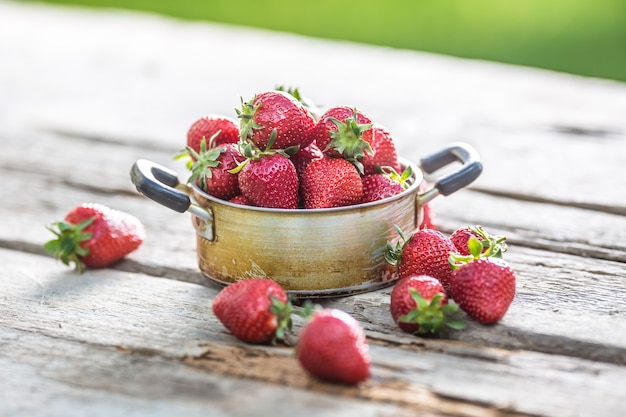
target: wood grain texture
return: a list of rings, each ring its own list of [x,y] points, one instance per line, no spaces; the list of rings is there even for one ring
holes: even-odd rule
[[[63,405],[66,397],[102,400],[100,392],[107,392],[121,399],[114,403],[123,410],[131,398],[150,409],[164,407],[165,412],[173,412],[178,403],[192,398],[191,413],[199,403],[219,409],[225,402],[212,403],[217,390],[236,403],[240,395],[227,391],[235,383],[257,391],[242,406],[272,390],[270,398],[296,390],[295,396],[303,395],[302,401],[313,394],[327,400],[330,410],[323,410],[320,416],[351,404],[378,404],[367,411],[422,410],[433,415],[455,415],[466,416],[532,414],[566,416],[574,409],[581,415],[610,415],[624,398],[618,387],[626,377],[626,370],[620,366],[555,355],[481,348],[475,345],[454,341],[420,339],[397,331],[385,336],[368,330],[373,366],[371,380],[356,388],[344,388],[312,380],[299,368],[290,348],[248,345],[238,342],[227,332],[210,312],[210,304],[216,290],[192,284],[109,270],[93,271],[78,275],[44,257],[0,250],[0,260],[7,266],[0,295],[7,301],[1,305],[0,318],[4,346],[2,360],[24,380],[20,383],[4,378],[2,393],[9,398],[27,394],[29,385],[39,386],[36,399],[63,394],[63,398],[52,403]],[[583,379],[587,382],[586,398],[578,398],[577,387]],[[19,401],[14,411],[27,412],[29,408]],[[30,262],[29,272],[19,267],[21,262]],[[264,384],[265,389],[257,390],[258,383]],[[157,400],[165,395],[169,402]],[[27,403],[37,408],[35,400]]]
[[[523,68],[210,24],[190,23],[118,11],[103,12],[0,1],[0,236],[0,365],[6,377],[0,378],[0,415],[54,415],[257,415],[259,410],[276,415],[449,416],[616,416],[626,410],[626,333],[626,183],[622,174],[626,144],[626,84]],[[288,347],[252,346],[237,342],[212,315],[209,305],[219,288],[198,272],[190,214],[176,214],[136,193],[128,173],[135,159],[147,158],[172,168],[185,180],[185,166],[171,159],[184,144],[187,127],[200,116],[211,112],[233,116],[240,99],[281,84],[296,86],[325,108],[337,104],[354,105],[394,133],[400,155],[415,161],[457,140],[476,146],[486,169],[469,188],[431,202],[440,228],[447,233],[467,224],[481,224],[492,232],[506,235],[511,249],[505,255],[517,273],[518,293],[505,318],[495,326],[482,326],[468,319],[469,328],[440,341],[403,334],[388,315],[390,289],[318,302],[349,312],[365,327],[372,355],[372,379],[355,388],[317,382],[303,374]],[[62,217],[74,204],[95,201],[135,214],[146,225],[147,237],[141,248],[113,267],[78,275],[43,254],[42,244],[52,236],[43,226]],[[250,52],[249,66],[242,66],[239,58],[243,49]],[[288,398],[289,408],[274,408]]]

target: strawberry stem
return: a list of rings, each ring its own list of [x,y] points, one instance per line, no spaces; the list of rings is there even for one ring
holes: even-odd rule
[[[253,129],[261,129],[265,128],[254,121],[254,116],[260,107],[261,105],[260,103],[255,105],[256,95],[248,102],[244,102],[242,97],[240,98],[241,102],[241,109],[235,109],[237,116],[240,120],[240,137],[242,142],[246,142],[252,134]]]
[[[353,116],[342,121],[330,116],[328,120],[334,123],[337,129],[330,132],[331,140],[324,150],[326,152],[333,149],[345,159],[349,161],[355,165],[361,174],[365,171],[360,161],[366,154],[372,155],[373,151],[369,143],[362,138],[363,133],[372,127],[372,123],[364,124],[358,123],[358,110],[354,108]]]
[[[188,146],[186,150],[191,157],[196,161],[191,164],[191,175],[187,182],[194,183],[198,182],[203,189],[206,189],[207,185],[207,179],[212,178],[212,168],[218,167],[221,163],[217,160],[221,153],[225,151],[225,148],[211,148],[207,149],[207,144],[205,138],[202,138],[200,145],[200,152],[197,152],[192,148]],[[210,138],[210,144],[212,140],[219,132]]]
[[[461,266],[467,263],[478,259],[495,258],[502,258],[503,253],[507,251],[507,246],[505,242],[506,238],[503,236],[493,236],[489,234],[480,226],[470,226],[469,229],[480,237],[480,239],[472,235],[468,240],[468,247],[469,255],[451,254],[449,258],[449,262],[453,271],[457,269]]]
[[[463,321],[455,317],[459,309],[458,305],[454,303],[449,303],[445,305],[441,304],[443,294],[437,294],[432,298],[430,302],[420,295],[418,291],[412,287],[408,289],[417,307],[398,319],[399,322],[418,324],[419,326],[415,333],[420,334],[442,335],[446,333],[448,328],[452,328],[458,330],[464,329],[466,325]]]
[[[379,173],[384,175],[389,178],[389,179],[398,183],[404,188],[402,189],[407,189],[414,181],[412,169],[410,166],[407,166],[405,170],[400,175],[393,167],[385,166],[381,166],[383,167],[377,165],[375,170]]]
[[[294,309],[291,296],[289,296],[286,302],[283,302],[273,295],[270,295],[271,302],[270,311],[276,316],[277,324],[277,328],[274,336],[272,339],[272,344],[276,344],[280,341],[289,346],[292,344],[288,337],[287,333],[292,331],[293,323],[292,316],[295,315],[307,319],[312,315],[313,309],[313,304],[309,301],[305,302],[302,310],[296,310]]]
[[[396,242],[395,247],[391,241],[387,241],[386,250],[384,254],[384,258],[386,262],[392,265],[397,265],[401,258],[403,249],[408,240],[398,225],[394,224],[393,225],[394,228],[399,235],[401,239],[401,241]]]
[[[81,246],[81,243],[87,241],[92,238],[93,234],[84,232],[84,229],[94,222],[95,216],[74,225],[65,221],[59,221],[45,227],[57,237],[49,241],[44,244],[44,250],[48,253],[53,255],[56,259],[61,260],[64,265],[70,265],[70,263],[74,263],[76,269],[79,273],[83,273],[85,265],[80,258],[89,255],[89,249]]]

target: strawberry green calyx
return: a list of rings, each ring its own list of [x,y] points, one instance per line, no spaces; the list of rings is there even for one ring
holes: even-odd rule
[[[402,251],[404,247],[408,240],[405,236],[400,227],[394,224],[393,226],[399,235],[401,239],[400,241],[396,242],[395,246],[389,241],[387,242],[386,249],[384,256],[385,261],[391,265],[396,266],[400,260],[402,255]]]
[[[188,181],[192,183],[198,182],[204,190],[207,186],[207,179],[212,178],[212,168],[218,167],[221,163],[217,160],[221,153],[225,151],[224,147],[216,148],[211,148],[207,149],[207,144],[205,139],[203,138],[200,145],[200,152],[197,152],[189,146],[185,149],[191,157],[195,160],[190,167],[191,175]]]
[[[277,324],[276,331],[271,343],[276,344],[282,342],[287,345],[291,345],[292,343],[287,337],[287,333],[292,331],[293,323],[292,317],[295,315],[309,321],[315,311],[315,307],[308,299],[300,309],[295,309],[293,305],[291,296],[288,296],[287,302],[283,302],[273,295],[269,296],[271,301],[270,311],[275,315]]]
[[[249,101],[245,103],[241,97],[241,109],[235,109],[237,116],[240,120],[240,137],[242,142],[247,141],[251,135],[253,129],[261,129],[265,128],[254,121],[254,117],[261,105],[260,103],[255,105],[256,95]]]
[[[412,169],[410,166],[407,166],[405,170],[401,174],[397,172],[394,168],[387,166],[382,166],[384,167],[377,166],[377,172],[378,172],[386,176],[392,180],[398,183],[405,189],[406,189],[413,184],[414,180]]]
[[[238,145],[240,153],[245,159],[229,172],[235,174],[241,171],[248,162],[252,160],[258,160],[266,156],[277,154],[283,155],[288,158],[293,155],[299,150],[299,146],[294,146],[284,149],[272,149],[272,147],[275,142],[277,135],[276,129],[274,129],[271,134],[268,143],[264,149],[259,149],[251,140],[242,140]]]
[[[193,166],[194,162],[192,158],[191,159],[191,154],[187,146],[185,148],[179,151],[173,158],[176,161],[184,161],[185,163],[185,167],[189,170],[191,170]]]
[[[172,158],[175,160],[186,161],[186,169],[193,170],[194,166],[194,162],[202,158],[207,159],[211,158],[214,160],[219,156],[219,152],[213,159],[213,153],[208,156],[203,156],[207,153],[207,149],[211,152],[215,147],[215,142],[216,140],[222,132],[221,128],[215,132],[208,140],[208,143],[205,136],[201,140],[198,153],[194,148],[188,145]],[[211,167],[218,166],[216,165],[212,165]],[[220,149],[224,148],[217,148]],[[210,172],[209,177],[210,179]]]
[[[449,303],[442,305],[442,295],[438,294],[433,297],[430,302],[420,295],[417,290],[410,288],[409,291],[417,307],[398,319],[399,322],[415,324],[420,325],[415,333],[420,334],[441,335],[447,333],[448,327],[457,330],[461,330],[466,327],[466,323],[455,317],[459,309],[458,305],[454,303]]]
[[[89,249],[81,246],[82,242],[87,241],[93,237],[92,233],[85,232],[84,229],[94,222],[95,216],[74,225],[64,221],[59,221],[45,227],[57,237],[49,241],[44,244],[44,248],[47,253],[51,254],[57,259],[61,260],[64,265],[70,265],[70,262],[74,263],[76,271],[83,273],[85,266],[80,258],[89,255]]]
[[[478,226],[469,226],[469,229],[481,237],[483,249],[483,253],[487,253],[487,256],[498,258],[502,258],[503,253],[509,250],[505,242],[507,237],[503,236],[494,236],[486,232],[482,227],[477,225]]]
[[[342,121],[330,116],[329,120],[334,123],[337,129],[330,132],[332,139],[324,150],[324,152],[333,149],[345,159],[353,163],[357,168],[362,175],[364,171],[363,164],[359,161],[364,157],[366,153],[371,155],[373,152],[370,144],[362,138],[364,132],[370,129],[373,125],[372,123],[362,124],[358,123],[358,112],[355,107],[352,117],[348,118]]]
[[[292,304],[290,298],[285,302],[283,302],[273,295],[270,296],[271,302],[270,311],[275,315],[277,324],[276,332],[271,342],[272,344],[276,344],[280,341],[287,343],[286,336],[286,332],[291,331],[293,326],[292,315],[294,313]]]
[[[471,226],[470,230],[480,236],[480,239],[472,235],[468,240],[468,245],[469,255],[451,254],[449,260],[451,266],[454,271],[466,263],[479,259],[496,258],[502,258],[502,254],[508,249],[505,243],[506,238],[503,236],[492,236],[485,232],[483,228],[479,226]]]

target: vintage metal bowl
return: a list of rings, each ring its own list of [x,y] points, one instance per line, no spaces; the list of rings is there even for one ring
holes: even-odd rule
[[[226,285],[242,279],[262,277],[276,281],[287,291],[299,297],[328,297],[374,290],[393,283],[396,278],[395,269],[383,260],[387,242],[399,238],[394,224],[408,234],[416,230],[421,220],[423,205],[439,195],[448,195],[468,185],[480,175],[482,166],[475,150],[467,144],[455,143],[421,160],[419,167],[412,162],[400,160],[404,166],[411,166],[414,177],[412,185],[399,195],[371,203],[328,209],[298,209],[294,210],[251,207],[228,202],[207,194],[194,185],[187,185],[179,181],[176,173],[151,161],[137,160],[131,170],[131,179],[139,191],[153,200],[180,213],[190,212],[197,237],[197,252],[200,271],[213,281]],[[460,167],[437,181],[432,188],[420,193],[423,172],[430,173],[455,162],[461,162]]]

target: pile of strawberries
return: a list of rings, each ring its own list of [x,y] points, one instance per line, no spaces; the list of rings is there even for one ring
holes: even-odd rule
[[[375,201],[397,195],[410,186],[414,178],[413,173],[399,162],[394,139],[388,130],[372,121],[355,107],[341,106],[331,107],[322,114],[296,91],[278,89],[256,95],[236,110],[238,121],[227,116],[211,115],[200,118],[188,129],[186,149],[178,156],[189,158],[190,180],[207,193],[217,198],[244,205],[288,209],[315,209],[347,206]],[[503,238],[490,236],[481,227],[463,227],[448,237],[434,228],[429,207],[424,207],[425,222],[408,238],[398,229],[400,240],[389,244],[385,259],[396,267],[399,278],[390,295],[390,314],[401,330],[420,335],[443,335],[449,329],[462,329],[467,325],[459,317],[459,309],[482,324],[496,323],[504,316],[515,294],[515,276],[513,270],[500,259],[506,248]],[[370,359],[364,331],[352,317],[343,311],[320,308],[314,312],[307,303],[304,310],[294,309],[285,291],[274,281],[262,277],[239,281],[224,288],[215,298],[212,307],[216,316],[233,335],[248,343],[267,343],[285,339],[287,330],[291,329],[293,313],[307,318],[297,340],[296,355],[301,366],[312,375],[323,380],[349,384],[361,383],[370,376]]]
[[[346,206],[379,200],[401,193],[412,182],[413,174],[399,163],[394,142],[389,132],[354,108],[343,106],[333,107],[318,117],[296,92],[272,91],[258,94],[238,110],[239,126],[234,119],[217,115],[202,117],[190,127],[183,157],[189,157],[190,180],[215,197],[239,204],[288,209],[314,209]],[[515,296],[516,280],[514,270],[501,258],[506,249],[504,237],[491,236],[482,227],[463,227],[448,236],[435,229],[430,219],[407,238],[399,228],[399,241],[388,243],[385,259],[396,268],[399,277],[390,295],[390,315],[402,331],[423,335],[445,335],[448,328],[459,330],[467,326],[459,317],[460,309],[479,324],[494,324],[503,317]],[[247,343],[266,343],[286,340],[287,333],[292,327],[292,315],[297,314],[306,319],[298,337],[295,353],[299,363],[310,374],[323,380],[355,385],[370,377],[370,358],[365,333],[356,320],[345,312],[335,309],[314,308],[306,302],[303,309],[295,309],[283,288],[270,278],[240,280],[218,292],[212,304],[213,313],[233,335]],[[84,204],[71,209],[62,221],[48,227],[56,237],[45,244],[45,249],[66,264],[75,263],[77,270],[109,266],[134,250],[142,243],[145,233],[140,221],[129,214],[97,204]]]
[[[460,330],[466,326],[455,316],[459,307],[469,316],[483,324],[494,324],[503,317],[515,296],[516,280],[514,270],[501,258],[507,248],[503,237],[489,235],[480,225],[456,229],[449,237],[437,230],[429,229],[420,229],[407,239],[399,229],[401,240],[394,246],[389,242],[386,259],[397,267],[399,281],[392,290],[390,304],[391,315],[402,330],[410,333],[444,335],[448,327]],[[449,303],[449,298],[459,304]]]
[[[411,184],[413,176],[410,170],[405,171],[399,162],[394,139],[388,130],[372,121],[355,107],[343,106],[331,107],[322,114],[296,91],[284,91],[278,89],[257,94],[247,102],[241,101],[241,108],[236,110],[238,120],[222,115],[207,115],[194,122],[187,133],[187,147],[178,157],[191,157],[188,166],[192,172],[189,181],[195,183],[205,192],[220,199],[251,206],[287,209],[311,209],[347,206],[374,201],[399,194]]]
[[[445,335],[448,328],[460,330],[467,326],[459,317],[459,307],[470,317],[482,324],[493,324],[503,318],[516,293],[516,279],[513,269],[501,258],[506,249],[504,237],[490,236],[482,227],[461,227],[449,236],[433,229],[419,229],[407,239],[399,229],[401,239],[395,246],[389,242],[386,259],[397,267],[399,278],[390,295],[390,314],[401,330],[418,335]],[[304,311],[298,313],[307,319],[298,337],[296,348],[297,360],[305,371],[322,380],[346,384],[359,384],[370,377],[370,357],[365,335],[357,321],[345,312],[335,309],[321,308],[314,312],[306,303]],[[216,316],[233,335],[248,343],[266,343],[284,339],[286,331],[291,329],[294,310],[285,291],[274,281],[262,278],[239,281],[223,289],[214,299],[212,308]]]

